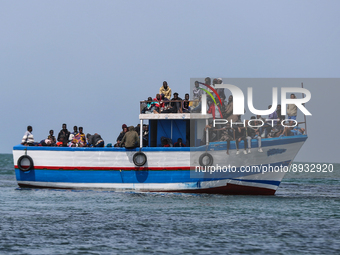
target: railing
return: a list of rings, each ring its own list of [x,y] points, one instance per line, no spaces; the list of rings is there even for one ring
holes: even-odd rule
[[[188,113],[190,112],[190,108],[194,101],[188,100],[163,100],[155,101],[157,100],[154,100],[150,101],[140,101],[140,112],[141,114],[150,113],[155,113],[154,110],[158,113],[169,110],[169,113]],[[188,109],[184,109],[184,103],[188,103]],[[170,112],[172,108],[174,112]],[[147,106],[149,105],[150,107]]]

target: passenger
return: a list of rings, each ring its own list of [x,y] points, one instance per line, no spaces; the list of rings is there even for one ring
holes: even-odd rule
[[[124,136],[128,130],[127,126],[125,125],[127,124],[123,124],[122,126],[123,130],[119,135],[116,140],[117,143],[113,146],[115,147],[121,147],[121,142]]]
[[[230,123],[227,123],[225,128],[222,128],[222,132],[221,136],[220,141],[227,141],[227,152],[226,152],[229,156],[230,142],[231,141],[235,140],[235,133],[234,129],[230,126]]]
[[[258,150],[259,152],[263,152],[262,148],[261,147],[261,136],[259,134],[259,130],[256,128],[249,126],[249,122],[247,119],[246,124],[246,136],[248,147],[248,153],[251,153],[251,140],[253,139],[257,139],[258,141]],[[252,119],[256,119],[255,118],[253,115]]]
[[[270,133],[273,127],[273,125],[276,125],[278,117],[277,114],[276,110],[275,110],[270,114],[268,116],[268,120],[262,127],[261,132],[264,137],[267,138],[269,133]],[[271,105],[269,105],[268,108],[269,109],[273,106]],[[264,133],[264,134],[262,133],[263,131]],[[276,121],[273,121],[274,120]]]
[[[78,127],[76,126],[73,127],[73,131],[74,132],[70,133],[69,140],[71,142],[71,144],[74,138],[78,133]]]
[[[38,145],[34,142],[34,138],[32,132],[33,130],[32,126],[27,126],[27,130],[24,135],[22,139],[22,143],[21,144],[25,146],[33,146]]]
[[[104,147],[104,141],[99,134],[95,133],[96,134],[92,135],[88,133],[86,136],[86,137],[88,141],[89,147]]]
[[[143,147],[149,146],[148,145],[148,138],[149,134],[148,136],[149,132],[148,128],[149,126],[145,124],[143,126]]]
[[[208,129],[209,141],[209,142],[213,142],[217,140],[216,128],[212,126],[214,125],[213,124],[212,121],[209,121],[209,124],[204,128],[203,133],[203,134],[200,145],[205,145],[206,143],[206,132]]]
[[[189,94],[187,94],[189,93],[185,94],[185,98],[183,102],[183,106],[182,111],[184,113],[190,113],[190,107]]]
[[[78,147],[78,141],[76,137],[77,136],[73,136],[72,140],[69,142],[68,147]],[[72,135],[71,133],[70,138]]]
[[[207,101],[209,106],[207,113],[208,113],[212,114],[214,119],[217,118],[221,118],[220,112],[219,109],[220,104],[217,100],[217,105],[213,102],[211,98],[210,97]]]
[[[159,94],[164,94],[164,98],[168,98],[166,99],[170,100],[172,92],[171,93],[171,89],[168,85],[166,81],[165,82],[164,80],[163,85],[159,90]]]
[[[66,123],[62,125],[62,130],[59,132],[57,140],[58,142],[62,142],[63,145],[61,146],[66,147],[69,140],[70,133],[67,129]],[[61,140],[62,135],[63,137]]]
[[[135,126],[135,130],[139,136],[140,134],[140,124],[137,124],[136,128]]]
[[[193,103],[192,107],[194,108],[197,107],[201,99],[202,94],[202,90],[199,87],[199,82],[197,81],[195,81],[195,88],[193,90]]]
[[[57,135],[59,136],[59,141],[55,144],[59,147],[66,147],[67,145],[67,139],[66,139],[64,134],[59,135],[61,136]],[[65,143],[64,141],[65,139]]]
[[[284,130],[284,126],[282,126],[280,122],[277,122],[275,126],[273,127],[268,135],[269,138],[273,138],[278,137],[283,134]]]
[[[184,143],[183,145],[182,138],[178,138],[177,142],[174,144],[174,147],[186,147]]]
[[[153,101],[152,97],[148,97],[148,99],[146,101],[146,106],[142,109],[141,113],[144,114],[144,113],[148,114],[149,113],[153,113],[154,108],[153,110],[152,108],[154,107],[155,103]]]
[[[293,128],[294,121],[289,121],[288,126],[284,127],[284,131],[283,132],[280,136],[280,137],[287,136],[293,136],[294,134],[294,133],[290,131],[292,131],[294,127]]]
[[[176,91],[173,95],[175,96],[170,100],[172,101],[170,107],[167,109],[162,111],[161,113],[177,113],[182,111],[181,108],[181,102],[173,102],[176,101],[182,101],[182,99],[178,97],[178,93]]]
[[[139,139],[138,135],[133,126],[130,126],[128,132],[126,132],[121,142],[121,145],[124,144],[126,149],[132,149],[137,147],[138,145],[139,147]]]
[[[303,135],[305,131],[305,129],[303,128],[298,127],[300,126],[295,126],[291,131],[292,134],[293,132],[293,135]]]
[[[220,97],[222,101],[222,97],[225,98],[226,98],[224,91],[224,88],[217,88],[216,91]],[[222,78],[217,78],[217,84],[223,84]]]
[[[236,154],[239,154],[239,142],[244,141],[244,154],[247,154],[246,147],[247,149],[247,142],[245,129],[241,124],[235,127],[235,132],[236,146],[237,150]]]
[[[56,139],[54,135],[54,130],[50,130],[49,133],[49,135],[47,139],[51,140],[51,146],[55,146],[56,144]]]
[[[80,136],[80,139],[78,139],[78,146],[81,147],[86,147],[86,137],[84,133],[83,132],[83,127],[79,127],[79,131],[78,135]]]
[[[162,142],[163,146],[161,147],[170,147],[170,146],[167,139],[164,139]]]
[[[49,135],[47,139],[41,141],[40,144],[43,146],[56,146],[56,138],[53,136],[54,132],[55,131],[51,130],[49,131]]]
[[[161,112],[160,111],[164,108],[164,103],[162,99],[162,96],[160,94],[156,94],[156,97],[152,100],[156,101],[154,102],[155,104],[155,110],[154,108],[153,113],[157,114]]]
[[[191,110],[192,113],[197,113],[201,112],[201,107],[202,109],[201,102],[199,102],[199,103],[196,107]],[[211,85],[211,81],[210,77],[206,77],[205,79],[205,83],[203,84],[210,85]],[[204,85],[205,88],[203,89],[209,90],[207,91],[212,92],[208,87],[207,89]],[[201,95],[204,94],[206,94],[205,90],[204,92],[203,90]]]
[[[294,104],[289,104],[288,106],[287,104],[287,109],[288,119],[291,119],[296,120],[297,112],[297,106]],[[296,97],[295,94],[290,94],[290,98],[293,99],[297,98]]]

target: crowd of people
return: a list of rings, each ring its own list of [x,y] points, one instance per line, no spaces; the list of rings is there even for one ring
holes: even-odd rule
[[[250,120],[245,120],[243,125],[238,124],[230,126],[230,123],[241,123],[241,115],[233,115],[233,96],[231,95],[227,99],[224,88],[215,88],[215,84],[223,84],[222,78],[213,79],[211,83],[211,77],[206,77],[203,86],[201,82],[195,81],[195,86],[192,92],[193,100],[189,101],[189,94],[185,94],[185,98],[183,101],[177,92],[173,93],[173,98],[170,99],[171,95],[171,89],[165,80],[155,98],[148,97],[144,104],[141,113],[150,114],[175,113],[197,113],[201,112],[202,106],[201,95],[209,93],[215,98],[207,97],[207,113],[211,113],[214,119],[225,119],[229,123],[222,125],[216,125],[213,127],[212,123],[205,127],[203,136],[201,140],[201,145],[207,141],[205,136],[207,128],[209,131],[209,141],[228,141],[228,149],[227,153],[229,153],[230,141],[236,140],[237,151],[239,151],[239,142],[244,140],[244,153],[251,153],[251,139],[257,139],[259,147],[258,150],[262,153],[261,142],[261,138],[271,138],[304,134],[305,130],[296,125],[297,107],[295,104],[288,104],[287,109],[288,121],[285,121],[285,126],[282,125],[282,121],[286,119],[286,116],[282,115],[281,105],[277,105],[277,108],[265,119],[259,115],[252,116]],[[222,102],[219,101],[217,96],[210,88],[204,85],[210,85],[217,93]],[[295,94],[290,94],[291,99],[296,98]],[[162,146],[167,147],[169,142],[165,141],[167,143]],[[269,105],[268,110],[273,106]]]
[[[32,133],[33,129],[32,126],[28,126],[26,131],[22,139],[22,145],[29,146],[47,146],[70,147],[104,147],[104,141],[99,134],[96,133],[92,135],[89,132],[86,136],[83,132],[83,127],[79,127],[75,126],[73,128],[73,132],[68,131],[66,124],[62,124],[62,128],[58,134],[57,139],[54,135],[54,130],[50,130],[48,135],[46,139],[44,139],[39,142],[34,142],[34,137]]]
[[[32,133],[33,129],[32,126],[28,126],[26,131],[22,139],[21,144],[25,146],[46,146],[69,147],[104,147],[105,143],[102,137],[97,133],[92,135],[89,133],[85,135],[83,132],[83,127],[73,126],[73,132],[71,132],[67,129],[67,125],[63,123],[62,128],[58,134],[57,139],[54,135],[54,131],[50,129],[48,137],[44,139],[39,142],[35,142],[34,137]],[[139,131],[140,127],[139,123],[136,127],[132,126],[128,128],[126,124],[122,124],[122,130],[116,140],[114,147],[119,147],[134,148],[139,146]],[[143,146],[148,146],[148,125],[143,125]],[[112,147],[112,143],[108,143],[106,147]]]
[[[196,113],[201,112],[202,104],[202,96],[204,92],[215,96],[215,98],[207,97],[207,113],[211,113],[214,119],[224,119],[228,121],[226,124],[217,124],[213,127],[212,121],[204,129],[203,136],[201,140],[201,145],[206,143],[206,132],[208,129],[209,142],[222,141],[227,141],[227,153],[229,153],[230,141],[236,141],[237,155],[239,152],[239,143],[244,140],[244,154],[251,153],[251,140],[256,139],[258,142],[258,151],[262,152],[261,143],[261,139],[304,134],[305,130],[296,125],[297,109],[296,104],[287,104],[288,122],[283,126],[281,121],[286,120],[286,116],[282,115],[281,109],[281,105],[278,105],[276,110],[269,114],[267,119],[262,118],[260,115],[252,116],[250,120],[245,120],[241,123],[241,115],[233,115],[233,95],[229,96],[227,102],[224,88],[216,88],[215,90],[220,98],[221,104],[215,93],[213,94],[211,89],[203,85],[200,87],[201,82],[195,81],[195,86],[193,90],[193,100],[189,101],[189,93],[185,94],[184,100],[182,100],[177,92],[173,93],[173,98],[171,98],[172,91],[165,80],[155,98],[150,97],[145,101],[141,112],[147,114],[178,113]],[[98,133],[85,135],[82,127],[73,126],[73,132],[68,132],[66,124],[63,124],[61,129],[56,139],[53,129],[49,131],[49,135],[38,143],[34,141],[32,132],[33,130],[32,126],[28,126],[25,134],[22,140],[22,144],[26,146],[51,146],[74,147],[105,147],[104,141]],[[124,123],[122,129],[116,140],[114,147],[119,147],[134,148],[140,146],[140,125],[127,127]],[[148,146],[148,142],[149,132],[148,125],[143,125],[142,136],[143,147]],[[175,146],[176,147],[185,147],[181,137],[174,145],[166,139],[161,140],[163,147]],[[221,78],[213,79],[212,84],[210,78],[206,76],[204,84],[214,88],[216,84],[224,84]],[[291,100],[297,97],[293,94],[291,94]],[[231,126],[230,123],[238,123]],[[273,106],[269,105],[268,110]],[[106,146],[111,147],[112,143]]]

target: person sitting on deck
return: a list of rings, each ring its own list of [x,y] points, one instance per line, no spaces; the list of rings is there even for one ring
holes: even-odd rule
[[[291,131],[292,134],[293,132],[293,135],[303,135],[305,131],[305,129],[303,128],[298,127],[300,126],[295,126]]]
[[[57,140],[58,142],[62,142],[62,146],[65,147],[66,147],[69,140],[70,133],[67,129],[67,125],[64,123],[62,126],[62,130],[59,132]],[[62,137],[64,138],[61,138]]]
[[[172,93],[171,90],[171,89],[168,85],[166,81],[165,82],[164,80],[163,85],[159,90],[159,94],[163,94],[165,99],[166,97],[169,101]]]
[[[272,126],[272,125],[276,125],[278,117],[277,114],[276,109],[270,114],[269,114],[267,119],[268,121],[260,128],[260,132],[262,135],[262,137],[267,138],[269,133],[271,132]],[[268,108],[269,109],[273,106],[271,105],[269,105]]]
[[[158,113],[164,108],[164,102],[163,102],[161,94],[156,94],[156,97],[152,100],[156,101],[154,102],[155,110],[154,108],[153,113],[157,114]]]
[[[235,127],[235,134],[236,146],[237,150],[236,154],[239,154],[239,144],[243,139],[244,143],[244,154],[247,154],[246,147],[247,149],[247,145],[246,132],[244,127],[242,127],[242,124],[239,124],[239,125]]]
[[[83,132],[83,127],[79,127],[79,131],[78,135],[80,136],[80,139],[78,139],[78,146],[81,147],[85,147],[86,145],[86,137],[84,133]]]
[[[54,135],[53,136],[54,132],[55,131],[51,130],[49,132],[48,138],[44,140],[41,141],[41,145],[44,146],[56,146],[56,139]]]
[[[54,130],[50,130],[49,133],[49,135],[47,139],[51,140],[51,146],[55,146],[56,144],[56,139],[54,135]]]
[[[174,147],[186,147],[184,143],[182,142],[182,138],[178,138],[177,142],[174,144]]]
[[[220,141],[227,141],[227,152],[226,152],[229,156],[230,142],[231,141],[235,140],[235,133],[234,129],[230,126],[230,123],[227,123],[225,128],[222,128],[222,132],[221,136]]]
[[[280,122],[277,122],[275,126],[273,127],[268,135],[269,138],[279,137],[284,131],[284,126],[282,126]]]
[[[184,98],[182,112],[185,113],[190,113],[190,106],[189,95],[187,92],[185,95],[185,100]]]
[[[22,143],[21,144],[25,146],[34,146],[37,144],[34,142],[34,138],[32,133],[33,129],[32,126],[27,126],[27,130],[24,135],[22,139]]]
[[[89,147],[104,147],[104,141],[99,134],[95,133],[96,134],[92,135],[88,133],[86,136],[86,139],[87,137]]]
[[[141,112],[142,114],[146,114],[153,113],[154,108],[153,110],[154,107],[155,109],[155,103],[153,101],[152,97],[147,97],[149,98],[145,101],[146,105],[142,110]]]
[[[126,149],[132,149],[137,147],[138,145],[139,147],[139,137],[133,126],[130,126],[128,132],[126,132],[120,144],[125,146]]]
[[[73,129],[74,130],[71,134],[70,132],[69,141],[69,147],[76,147],[77,141],[77,139],[74,139],[75,137],[78,133],[78,127],[76,126],[74,126]]]
[[[121,146],[121,142],[123,138],[126,133],[127,131],[128,133],[128,129],[126,124],[123,124],[122,127],[123,130],[119,135],[116,140],[117,143],[113,146],[115,147],[119,147]]]
[[[294,135],[293,132],[290,131],[293,130],[294,126],[293,128],[294,121],[289,121],[288,126],[286,125],[284,128],[283,132],[280,136],[280,137],[287,136],[292,136]]]
[[[167,109],[162,111],[161,113],[177,113],[182,111],[181,108],[181,102],[171,102],[170,107]],[[170,100],[173,101],[182,101],[182,100],[179,96],[178,98],[178,94],[176,91],[173,95],[175,96]]]
[[[253,139],[257,139],[258,141],[258,150],[259,152],[263,152],[263,151],[261,147],[261,137],[257,128],[253,127],[252,128],[249,124],[249,122],[247,119],[246,123],[246,127],[245,129],[246,133],[246,137],[248,145],[248,153],[251,153],[251,140]],[[252,116],[251,119],[255,119],[255,116]]]
[[[213,128],[213,122],[209,120],[209,124],[207,125],[206,126],[203,131],[203,135],[201,140],[200,145],[205,145],[207,141],[206,140],[206,135],[208,129],[208,132],[209,142],[213,142],[217,140],[217,136],[216,131],[217,130],[214,126]]]

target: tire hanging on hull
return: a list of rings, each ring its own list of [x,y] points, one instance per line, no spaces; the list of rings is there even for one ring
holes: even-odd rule
[[[23,155],[18,159],[17,164],[18,168],[22,171],[28,171],[34,169],[34,165],[33,160],[30,156],[26,155]]]
[[[212,155],[206,152],[207,153],[203,153],[199,158],[199,164],[202,166],[211,166],[213,163],[213,159]],[[206,158],[208,159],[205,159]]]
[[[140,167],[141,166],[145,165],[145,164],[147,161],[147,156],[142,152],[138,152],[134,154],[133,157],[133,161],[135,165]]]

